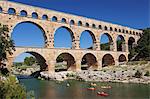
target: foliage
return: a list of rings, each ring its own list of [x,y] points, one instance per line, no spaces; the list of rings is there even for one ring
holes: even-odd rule
[[[134,57],[137,53],[137,57],[136,55],[135,60],[150,60],[150,28],[145,29],[143,30],[143,34],[141,38],[139,39],[138,44],[136,47],[130,50],[130,58]]]
[[[63,62],[63,56],[61,55],[59,55],[56,60],[58,62]]]
[[[16,62],[12,65],[16,67],[18,66],[22,66],[24,64],[21,62]]]
[[[101,44],[100,46],[102,51],[103,50],[110,50],[110,48],[109,43],[104,43],[106,44]]]
[[[147,61],[131,61],[133,62],[128,62],[127,65],[140,65],[147,64],[149,62]]]
[[[16,76],[9,76],[6,80],[2,81],[0,81],[0,99],[26,99],[26,93],[25,88],[18,83],[17,82],[16,78],[14,77]]]
[[[11,54],[10,55],[13,53],[11,52],[15,50],[13,39],[12,41],[8,34],[9,30],[7,25],[1,25],[0,23],[0,67],[2,64],[3,66],[2,61],[5,61],[7,58],[7,54]]]
[[[31,66],[36,63],[36,59],[34,57],[30,56],[31,57],[26,57],[24,60],[24,64],[28,66]]]
[[[149,71],[145,71],[147,72],[143,75],[146,76],[150,76],[150,75]]]
[[[137,70],[134,76],[134,77],[139,78],[141,78],[142,74],[141,72]]]

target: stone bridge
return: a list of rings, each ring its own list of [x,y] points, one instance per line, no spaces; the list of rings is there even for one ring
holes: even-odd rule
[[[25,52],[31,54],[36,57],[40,64],[44,67],[48,68],[48,71],[53,71],[55,70],[55,66],[56,60],[59,55],[63,56],[65,61],[67,62],[68,70],[81,70],[81,63],[84,57],[86,59],[88,66],[89,69],[100,69],[104,66],[111,65],[118,65],[120,61],[121,62],[128,61],[129,48],[131,48],[135,45],[136,45],[138,40],[142,35],[143,31],[135,29],[128,27],[115,24],[101,21],[84,17],[55,11],[50,10],[41,8],[8,1],[0,1],[0,15],[1,23],[9,26],[10,31],[8,34],[11,37],[13,31],[16,26],[21,23],[29,22],[36,25],[37,26],[43,31],[43,36],[45,40],[45,44],[44,48],[24,47],[16,47],[16,50],[12,56],[8,56],[8,66],[11,67],[14,59],[20,54]],[[65,28],[69,31],[72,38],[72,48],[69,49],[57,48],[54,47],[54,35],[56,30],[61,27]],[[90,34],[93,40],[93,44],[92,49],[81,49],[80,46],[80,37],[83,31],[88,31]],[[103,51],[100,46],[101,42],[99,40],[102,34],[106,34],[109,38],[110,42],[110,50],[108,51]],[[117,50],[117,37],[120,37],[123,41],[122,45],[121,46],[121,50]]]

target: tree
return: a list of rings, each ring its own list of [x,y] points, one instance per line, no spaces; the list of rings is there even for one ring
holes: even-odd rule
[[[11,52],[15,51],[15,49],[13,39],[12,41],[8,34],[9,30],[7,25],[1,25],[0,23],[0,69],[4,63],[3,62],[7,60],[7,55],[9,54],[10,55],[14,54]]]
[[[24,64],[28,66],[31,66],[36,63],[36,59],[35,58],[31,56],[32,57],[26,57],[24,60]]]
[[[138,44],[134,49],[133,47],[130,51],[130,55],[129,53],[130,58],[134,58],[134,60],[141,60],[139,59],[144,60],[150,60],[150,28],[145,29],[143,30],[143,34],[141,38],[139,39]]]

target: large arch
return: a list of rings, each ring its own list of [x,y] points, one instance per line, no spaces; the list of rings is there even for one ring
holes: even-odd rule
[[[103,50],[108,50],[113,51],[114,47],[113,45],[114,43],[112,38],[111,35],[110,35],[107,33],[103,33],[102,35],[101,33],[100,40],[100,49]]]
[[[37,52],[31,51],[24,51],[20,53],[17,53],[15,57],[14,58],[13,63],[17,57],[24,53],[27,53],[35,57],[38,64],[39,66],[40,64],[40,70],[42,71],[46,71],[48,68],[48,64],[47,66],[46,60],[42,55]],[[21,57],[23,57],[22,55]],[[28,57],[27,55],[26,57]]]
[[[57,48],[74,48],[74,44],[73,46],[74,43],[74,41],[75,37],[74,34],[71,29],[65,26],[62,26],[60,27],[55,30],[54,37],[54,47]],[[66,35],[68,36],[64,36],[64,34]]]
[[[126,62],[127,60],[125,55],[121,54],[118,59],[119,62]]]
[[[23,35],[24,35],[30,37],[31,34],[28,33],[24,34],[22,34],[21,30],[22,31],[23,29],[23,32],[28,31],[29,32],[30,31],[34,33],[35,33],[35,30],[34,29],[36,28],[36,30],[37,28],[39,32],[43,34],[39,34],[42,36],[41,41],[42,44],[43,42],[42,46],[45,47],[45,45],[47,42],[47,38],[45,30],[38,24],[34,22],[30,21],[24,21],[16,23],[16,26],[15,24],[12,30],[10,35],[13,40],[15,41],[16,37],[18,37],[18,34],[21,38],[22,36]],[[20,40],[18,41],[23,41],[27,43],[28,41],[29,43],[28,38],[23,37],[26,39],[24,40]],[[25,25],[23,24],[28,24],[26,25],[31,24],[32,26],[23,26]],[[33,29],[31,31],[30,28],[32,28],[33,25],[33,27],[36,27]],[[15,29],[20,26],[19,30]],[[39,38],[36,39],[39,41]],[[21,46],[23,45],[18,45]],[[31,41],[30,43],[32,43]]]
[[[135,39],[133,37],[129,37],[128,42],[128,47],[129,51],[134,47]]]
[[[58,71],[62,71],[73,70],[73,72],[76,68],[76,66],[75,62],[76,64],[75,59],[70,53],[62,53],[58,55],[56,59],[56,63],[55,70]]]
[[[96,38],[94,34],[94,33],[89,30],[86,30],[82,32],[80,36],[80,48],[87,49],[95,49]]]
[[[84,70],[93,69],[97,69],[98,67],[97,58],[95,57],[96,56],[91,53],[89,53],[85,54],[82,58],[81,63],[81,69]]]
[[[126,51],[125,48],[126,48],[125,44],[125,40],[123,36],[122,35],[118,35],[116,40],[117,46],[117,51]]]
[[[115,65],[115,61],[112,55],[110,54],[105,54],[102,59],[102,67],[110,66]]]

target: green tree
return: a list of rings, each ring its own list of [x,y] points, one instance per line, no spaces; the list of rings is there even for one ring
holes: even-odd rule
[[[7,25],[1,25],[0,23],[0,69],[3,64],[4,63],[2,62],[7,60],[7,57],[8,53],[10,55],[14,53],[12,53],[15,49],[13,39],[12,41],[8,34],[9,30]]]
[[[139,39],[138,44],[136,47],[130,50],[130,55],[129,55],[131,59],[133,56],[134,60],[150,60],[150,28],[148,28],[143,30],[143,34],[141,38]]]
[[[35,58],[31,56],[32,57],[26,57],[24,60],[24,64],[28,66],[31,66],[36,63],[36,59]]]

